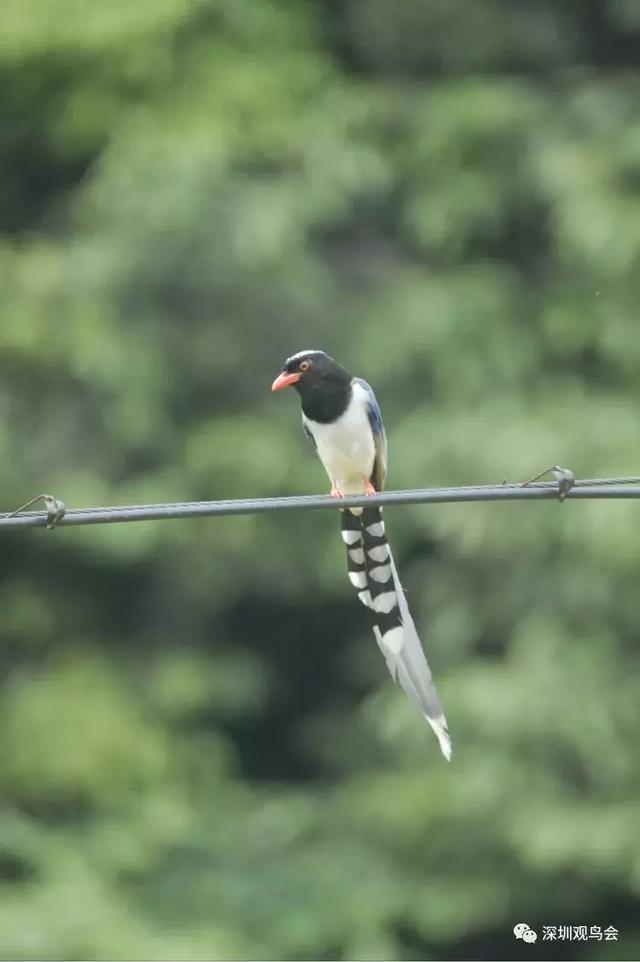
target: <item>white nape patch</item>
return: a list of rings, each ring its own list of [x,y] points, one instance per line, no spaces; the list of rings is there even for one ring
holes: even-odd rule
[[[343,540],[346,545],[350,545],[360,540],[361,535],[359,531],[349,530],[342,530],[341,535]]]
[[[291,362],[308,355],[319,354],[323,354],[325,353],[316,349],[309,349],[300,351],[288,358],[285,363]]]
[[[385,583],[391,578],[391,568],[389,564],[373,567],[368,573],[373,580],[379,583]]]
[[[380,562],[384,562],[387,560],[389,552],[388,551],[388,547],[385,545],[381,545],[373,548],[367,551],[368,556],[374,561]]]
[[[397,599],[395,591],[390,591],[377,595],[373,600],[373,604],[375,612],[389,614],[397,604]]]
[[[364,552],[362,548],[352,548],[348,550],[348,554],[351,560],[356,564],[363,564],[365,559]]]
[[[362,589],[366,588],[367,582],[367,578],[365,572],[347,572],[351,583],[354,587],[358,589]]]
[[[381,635],[381,643],[385,650],[395,655],[399,654],[403,647],[404,643],[404,632],[402,626],[397,626]]]
[[[364,605],[370,608],[372,607],[372,599],[369,591],[365,590],[358,593],[358,597]]]
[[[366,527],[366,530],[369,535],[373,537],[382,537],[385,532],[384,522],[380,521]]]

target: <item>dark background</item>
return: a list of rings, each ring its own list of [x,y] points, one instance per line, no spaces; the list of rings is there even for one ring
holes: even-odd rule
[[[585,477],[639,474],[640,4],[635,0],[530,3],[523,0],[271,0],[57,0],[4,0],[0,18],[0,501],[7,511],[46,489],[74,506],[323,492],[328,482],[300,430],[297,398],[268,392],[288,353],[320,347],[375,385],[390,434],[390,488],[521,480],[556,462]],[[387,528],[446,708],[455,747],[449,766],[420,716],[391,681],[346,576],[336,517],[327,512],[4,533],[0,545],[0,957],[7,959],[634,959],[640,952],[639,574],[640,510],[636,502],[517,503],[388,508]],[[544,943],[541,925],[569,923],[618,927],[619,942]],[[511,928],[521,920],[539,930],[537,945],[515,942]]]

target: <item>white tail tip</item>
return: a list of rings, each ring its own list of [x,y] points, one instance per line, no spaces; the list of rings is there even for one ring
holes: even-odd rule
[[[428,721],[432,728],[438,740],[441,751],[447,761],[451,761],[452,749],[452,745],[444,715],[442,715],[437,718],[433,719],[426,716]]]

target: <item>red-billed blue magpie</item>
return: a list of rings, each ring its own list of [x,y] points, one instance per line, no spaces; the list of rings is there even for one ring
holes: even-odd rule
[[[317,350],[304,350],[287,359],[282,372],[273,383],[272,392],[292,385],[301,397],[303,430],[314,445],[331,481],[331,496],[338,498],[351,494],[372,494],[383,489],[387,465],[387,442],[380,409],[373,391],[367,382],[350,374],[325,353]],[[375,636],[392,676],[416,703],[436,734],[443,754],[448,760],[451,755],[451,743],[444,714],[421,643],[407,604],[386,536],[380,507],[341,510],[341,533],[346,546],[349,577],[361,600],[372,612]]]

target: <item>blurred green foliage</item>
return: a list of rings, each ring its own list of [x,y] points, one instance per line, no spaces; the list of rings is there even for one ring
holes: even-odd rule
[[[580,5],[514,0],[271,0],[3,1],[0,36],[0,402],[1,500],[7,510],[46,489],[73,506],[324,491],[327,481],[300,433],[296,399],[267,393],[285,355],[322,346],[375,385],[391,435],[391,487],[519,480],[554,462],[585,476],[638,474],[640,355],[637,313],[640,300],[640,7],[636,0],[585,0]],[[454,740],[454,760],[446,766],[426,725],[391,682],[345,576],[336,518],[314,513],[4,534],[0,561],[0,789],[0,956],[5,959],[510,958],[514,922],[614,924],[620,943],[536,945],[540,958],[637,958],[640,951],[638,504],[621,502],[407,507],[388,513],[388,527],[446,707]]]

